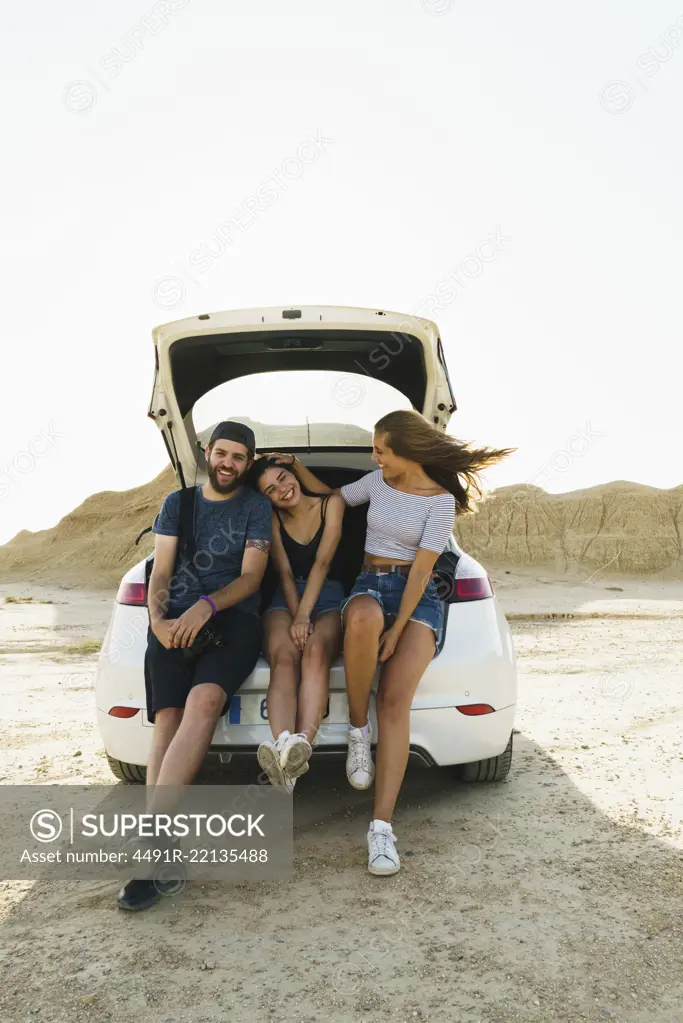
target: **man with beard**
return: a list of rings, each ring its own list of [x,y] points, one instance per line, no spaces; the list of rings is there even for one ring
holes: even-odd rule
[[[147,771],[147,786],[189,786],[202,763],[221,713],[256,665],[261,643],[259,591],[267,562],[272,534],[272,508],[267,498],[241,483],[254,458],[255,438],[252,430],[243,424],[227,421],[215,427],[205,451],[209,480],[195,489],[193,541],[188,555],[181,519],[181,491],[168,494],[154,523],[155,555],[148,591],[150,625],[145,667],[148,718],[154,725]],[[119,893],[118,906],[130,910],[147,909],[175,885],[135,878]],[[154,793],[150,791],[150,805],[154,805]]]

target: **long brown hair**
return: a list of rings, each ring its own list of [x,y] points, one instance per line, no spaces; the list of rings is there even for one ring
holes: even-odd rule
[[[386,434],[386,445],[399,457],[419,463],[430,478],[455,496],[457,513],[473,511],[472,496],[482,499],[482,485],[478,474],[487,467],[500,461],[516,449],[476,448],[447,435],[414,410],[397,410],[382,417],[375,425],[377,433]]]

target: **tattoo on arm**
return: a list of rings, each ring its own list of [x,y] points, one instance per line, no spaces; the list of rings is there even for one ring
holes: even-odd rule
[[[264,539],[248,539],[246,542],[246,548],[254,548],[268,554],[271,547],[271,541]]]

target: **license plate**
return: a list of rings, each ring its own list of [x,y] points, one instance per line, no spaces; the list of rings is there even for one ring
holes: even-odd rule
[[[224,717],[225,725],[238,724],[244,724],[253,725],[267,722],[268,718],[265,694],[260,693],[239,694],[232,697],[228,710]],[[331,693],[328,699],[326,710],[323,720],[329,723],[348,723],[348,705],[346,693]]]

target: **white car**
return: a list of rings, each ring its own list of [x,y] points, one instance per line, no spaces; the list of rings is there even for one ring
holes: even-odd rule
[[[161,431],[180,487],[206,481],[203,444],[211,429],[196,431],[192,411],[203,396],[230,380],[243,382],[255,374],[328,372],[341,380],[342,407],[355,386],[369,386],[376,380],[444,430],[455,406],[438,329],[434,322],[384,311],[320,306],[297,309],[272,308],[205,314],[155,328],[155,379],[149,414]],[[509,627],[496,599],[485,569],[451,540],[451,548],[457,560],[455,582],[446,592],[444,641],[417,687],[411,710],[411,752],[429,766],[463,765],[461,775],[467,781],[495,781],[504,779],[510,769],[517,683],[514,651]],[[126,782],[143,782],[153,728],[147,718],[143,669],[148,623],[146,584],[151,568],[151,555],[124,574],[99,659],[96,689],[97,718],[113,775]],[[351,425],[310,423],[303,426],[275,427],[253,422],[258,450],[292,450],[328,484],[338,486],[371,470],[372,434]],[[255,754],[259,743],[271,737],[265,708],[270,669],[262,656],[216,726],[210,750],[227,763],[235,754]],[[348,713],[342,657],[332,666],[328,709],[313,754],[345,754]],[[359,566],[362,559],[365,509],[348,509],[344,528],[354,530]],[[225,407],[215,420],[237,416],[239,408]]]

